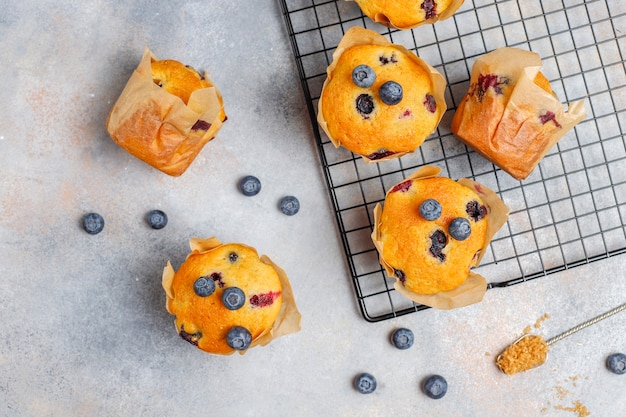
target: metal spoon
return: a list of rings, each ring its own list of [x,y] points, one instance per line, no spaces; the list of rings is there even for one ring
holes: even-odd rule
[[[602,320],[626,309],[626,303],[625,303],[606,312],[598,316],[584,322],[560,334],[545,341],[541,336],[526,334],[519,338],[496,358],[496,363],[504,373],[510,374],[528,370],[541,365],[545,362],[549,346],[581,330]],[[508,366],[510,361],[502,362],[507,352],[515,352],[515,346],[521,343],[529,344],[528,349],[532,351],[530,357],[527,355],[525,363],[517,363],[518,366],[511,369]],[[524,340],[532,336],[533,340]]]

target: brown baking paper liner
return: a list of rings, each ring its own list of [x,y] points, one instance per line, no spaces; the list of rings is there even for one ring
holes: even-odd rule
[[[272,327],[262,333],[252,341],[248,349],[241,351],[236,351],[242,354],[255,346],[265,346],[275,338],[300,331],[301,325],[301,315],[297,307],[290,282],[284,270],[278,266],[266,255],[259,257],[262,262],[273,267],[276,271],[279,277],[282,287],[282,303],[280,312]],[[171,289],[175,274],[174,269],[169,261],[168,261],[163,271],[162,278],[162,285],[166,294],[166,309],[171,315],[170,304],[175,296]],[[191,238],[189,243],[192,253],[202,253],[210,251],[222,245],[221,241],[214,237],[209,238]]]
[[[388,16],[383,13],[374,13],[371,17],[370,15],[371,20],[386,27],[402,30],[406,30],[427,24],[433,24],[440,20],[444,20],[452,16],[463,4],[465,0],[453,0],[450,4],[441,14],[437,14],[430,18],[417,22],[404,24],[400,24],[396,20],[395,24]],[[360,5],[361,1],[357,0],[344,0],[347,1],[353,1]],[[363,3],[368,0],[362,0]]]
[[[408,56],[419,65],[426,69],[431,76],[431,81],[433,84],[433,95],[437,104],[441,109],[439,123],[447,109],[445,97],[445,88],[447,83],[444,76],[422,59],[401,45],[391,43],[383,36],[373,31],[358,27],[352,27],[346,32],[333,54],[333,59],[331,63],[327,68],[327,77],[323,84],[320,96],[321,97],[325,88],[332,78],[332,74],[336,66],[341,55],[348,49],[354,46],[365,45],[373,45],[388,46],[393,45],[400,52]],[[323,130],[336,148],[341,147],[341,142],[331,135],[326,121],[323,114],[322,100],[318,100],[318,107],[317,120],[319,125]],[[400,157],[412,152],[399,152],[392,155],[373,160],[361,155],[360,155],[367,163],[375,163]]]
[[[503,47],[479,57],[473,64],[469,90],[456,110],[452,123],[452,131],[462,141],[515,178],[521,180],[526,178],[555,144],[571,129],[587,116],[583,100],[570,103],[566,111],[557,97],[539,86],[534,81],[542,66],[541,57],[536,53],[516,48]],[[496,74],[500,76],[507,76],[514,87],[508,101],[504,103],[490,93],[486,93],[481,101],[477,100],[472,92],[472,88],[477,85],[480,74]],[[542,125],[539,121],[539,114],[547,114],[553,113],[558,125],[552,121],[548,121]]]
[[[216,136],[226,118],[221,95],[206,72],[204,78],[212,86],[192,92],[187,105],[178,97],[166,91],[153,82],[151,63],[157,59],[147,47],[138,66],[132,74],[121,94],[111,110],[106,123],[107,130],[114,142],[134,156],[171,176],[178,176],[182,175],[204,146]]]
[[[383,244],[380,239],[381,216],[383,209],[380,203],[374,209],[374,227],[371,238],[379,254],[379,260],[389,276],[397,279],[393,287],[401,294],[417,303],[439,309],[446,310],[457,308],[480,302],[486,292],[487,284],[485,277],[471,271],[468,277],[460,286],[455,289],[434,294],[418,294],[407,290],[394,274],[394,268],[386,262],[383,256]],[[479,183],[466,178],[461,178],[456,182],[471,189],[479,195],[488,210],[488,223],[485,242],[474,265],[478,266],[484,255],[493,237],[496,233],[508,219],[509,209],[494,191]],[[435,177],[439,175],[442,169],[432,166],[423,166],[406,179],[418,180]]]

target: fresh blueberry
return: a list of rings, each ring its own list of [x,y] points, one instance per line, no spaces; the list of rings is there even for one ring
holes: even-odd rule
[[[93,235],[100,233],[104,227],[104,218],[100,214],[96,213],[87,213],[83,218],[83,225],[86,232]]]
[[[447,244],[447,238],[444,232],[440,230],[436,230],[430,237],[431,241],[431,246],[429,249],[430,254],[434,257],[438,258],[441,262],[445,262],[446,255],[442,252]]]
[[[359,113],[365,118],[374,111],[374,102],[373,97],[368,94],[362,94],[357,97],[356,102],[356,108]]]
[[[460,217],[452,220],[449,225],[449,233],[453,239],[461,241],[466,239],[470,236],[471,232],[471,227],[469,221],[464,218]]]
[[[388,81],[381,85],[379,90],[379,94],[380,98],[385,104],[390,105],[394,105],[399,104],[403,97],[403,90],[401,85],[396,82],[392,81]]]
[[[427,220],[431,221],[435,220],[440,217],[442,212],[442,208],[439,202],[433,199],[426,199],[420,206],[419,210],[422,217]]]
[[[443,397],[447,392],[447,382],[443,376],[437,375],[432,375],[425,379],[422,387],[425,394],[429,397],[433,399],[439,399]]]
[[[238,259],[238,254],[235,252],[231,252],[228,257],[230,262],[233,263],[237,261]]]
[[[412,346],[414,342],[414,336],[413,332],[409,329],[405,328],[397,328],[392,334],[392,342],[395,347],[402,350],[406,350]]]
[[[377,383],[376,378],[372,375],[368,373],[362,373],[355,378],[354,383],[356,390],[363,394],[368,394],[374,392],[377,387]]]
[[[232,349],[239,350],[246,350],[250,346],[252,339],[251,333],[246,328],[239,326],[234,326],[227,332],[226,339],[227,343]]]
[[[358,87],[367,88],[372,86],[375,81],[376,77],[374,70],[370,67],[366,65],[359,65],[353,69],[352,76],[353,81]]]
[[[246,196],[253,196],[259,193],[261,189],[261,185],[260,181],[256,176],[248,175],[241,179],[239,186],[241,192]]]
[[[300,205],[299,201],[296,197],[292,196],[285,196],[280,202],[280,210],[286,215],[291,216],[296,214],[300,210]]]
[[[149,226],[154,229],[162,229],[167,225],[168,219],[167,215],[163,211],[159,210],[151,210],[147,215],[147,221]]]
[[[230,310],[236,310],[242,307],[245,303],[245,294],[240,288],[236,287],[230,287],[225,289],[222,295],[222,300],[225,307]]]
[[[614,373],[620,375],[626,373],[626,355],[621,353],[616,353],[608,356],[607,359],[606,364],[609,370]]]
[[[204,276],[197,279],[194,283],[194,291],[198,296],[202,297],[206,297],[211,295],[215,290],[216,286],[214,280],[209,277]]]

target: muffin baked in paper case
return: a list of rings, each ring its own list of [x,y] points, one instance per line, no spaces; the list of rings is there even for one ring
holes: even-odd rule
[[[381,222],[383,207],[378,203],[374,209],[374,226],[371,237],[379,255],[379,260],[389,276],[396,279],[394,286],[395,290],[399,293],[417,303],[439,309],[448,310],[465,306],[480,302],[487,290],[487,281],[483,276],[469,270],[470,267],[477,267],[485,254],[493,237],[508,219],[509,209],[494,191],[479,183],[466,178],[462,178],[457,181],[460,185],[470,188],[480,197],[488,212],[485,240],[479,254],[468,267],[468,278],[458,287],[447,291],[443,291],[433,294],[419,294],[408,290],[402,283],[399,277],[395,275],[394,267],[387,262],[383,255],[383,243],[381,239]],[[400,183],[409,180],[421,180],[436,177],[440,174],[441,169],[433,166],[424,166]],[[395,188],[391,187],[387,195]]]
[[[375,22],[390,28],[394,28],[402,30],[414,28],[424,24],[433,24],[440,20],[444,20],[452,16],[463,4],[465,0],[397,0],[393,1],[387,0],[345,0],[348,1],[355,1],[359,6],[364,14]]]
[[[300,331],[301,325],[301,315],[297,307],[294,295],[288,277],[284,270],[277,265],[267,255],[261,255],[259,258],[261,262],[272,267],[276,271],[282,288],[281,293],[282,302],[278,315],[273,324],[252,340],[248,348],[236,351],[243,355],[250,349],[256,346],[264,346],[271,342],[275,338],[279,337]],[[166,309],[170,314],[174,314],[172,306],[176,299],[176,295],[173,289],[173,285],[176,273],[169,260],[163,270],[162,279],[162,285],[166,295]],[[224,245],[219,239],[213,237],[209,238],[193,238],[189,241],[191,252],[187,258],[194,254],[203,254],[217,249]],[[235,352],[235,349],[231,351],[218,353],[214,352],[209,353],[224,355],[229,355]],[[210,314],[210,311],[193,311],[192,314]],[[242,244],[236,244],[236,245],[250,249],[256,254],[256,249]],[[246,323],[241,323],[238,325],[243,325]],[[206,337],[211,337],[208,333]],[[178,325],[176,329],[178,332]]]
[[[569,130],[586,117],[583,99],[569,104],[566,110],[550,87],[549,82],[540,71],[542,63],[540,56],[536,53],[516,48],[502,47],[477,58],[472,68],[469,90],[456,110],[452,123],[452,131],[460,140],[518,180],[525,179],[549,151]]]
[[[226,118],[221,95],[209,77],[208,73],[203,74],[210,87],[193,91],[186,105],[179,97],[168,92],[153,82],[151,63],[158,60],[147,47],[139,64],[132,74],[121,94],[111,110],[106,124],[107,130],[114,142],[131,154],[172,177],[182,175],[204,146],[208,142],[216,136]]]
[[[348,148],[341,140],[333,135],[330,130],[324,114],[324,105],[322,97],[326,88],[334,77],[334,72],[343,53],[353,47],[362,45],[391,46],[399,53],[406,56],[420,67],[428,74],[432,87],[432,95],[437,107],[438,117],[430,134],[436,129],[447,108],[445,97],[446,80],[435,68],[402,45],[390,42],[382,35],[371,30],[358,27],[352,27],[346,32],[333,53],[332,63],[327,68],[327,76],[323,84],[318,103],[317,122],[336,148],[343,146]],[[419,145],[412,149],[404,151],[398,151],[388,156],[378,157],[374,160],[369,158],[365,155],[360,155],[367,162],[379,162],[394,159],[413,152]],[[401,82],[406,75],[400,73],[395,81]],[[359,126],[353,126],[356,132]],[[425,136],[420,143],[425,139]]]

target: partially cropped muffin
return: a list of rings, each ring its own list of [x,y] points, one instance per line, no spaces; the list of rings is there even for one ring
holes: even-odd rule
[[[205,145],[216,136],[226,118],[221,94],[206,73],[203,75],[193,68],[174,60],[158,60],[147,48],[140,63],[130,78],[107,118],[107,130],[114,142],[131,154],[168,175],[179,176],[183,174]]]
[[[526,179],[552,147],[571,129],[586,117],[583,99],[572,103],[565,109],[554,93],[547,78],[540,71],[542,64],[540,56],[536,53],[516,48],[502,47],[478,58],[473,65],[469,89],[455,112],[451,128],[453,133],[463,142],[518,180]]]
[[[444,20],[452,16],[461,6],[465,0],[398,0],[394,1],[384,0],[349,0],[356,2],[359,6],[364,14],[374,21],[388,27],[400,29],[410,29],[425,24],[431,24],[440,20]]]
[[[446,177],[438,176],[440,169],[426,166],[394,186],[387,193],[383,208],[377,206],[375,210],[375,229],[372,237],[379,252],[381,262],[389,275],[397,279],[396,289],[418,302],[440,308],[451,308],[479,301],[486,290],[486,281],[482,277],[471,273],[471,269],[479,264],[493,235],[508,218],[508,209],[495,193],[482,185],[467,179],[456,181]],[[443,295],[448,302],[439,302]]]
[[[414,151],[434,132],[446,110],[444,94],[446,82],[442,75],[424,61],[402,46],[390,43],[384,36],[370,30],[354,27],[345,34],[333,56],[333,61],[327,70],[327,75],[318,104],[318,123],[336,147],[342,146],[367,160],[376,162],[401,156]]]
[[[226,355],[236,352],[243,353],[252,347],[269,343],[273,338],[300,330],[300,318],[286,273],[265,256],[259,257],[255,249],[243,244],[223,244],[214,238],[208,239],[192,239],[191,244],[192,251],[176,273],[169,262],[163,272],[163,284],[166,294],[166,309],[175,316],[176,330],[183,339],[208,353]]]

